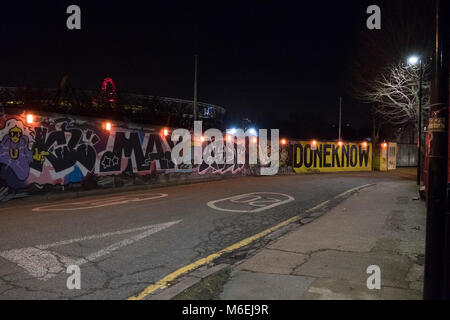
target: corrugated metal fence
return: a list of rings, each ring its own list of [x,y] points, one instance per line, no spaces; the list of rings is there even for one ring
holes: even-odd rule
[[[397,167],[412,167],[417,166],[417,157],[418,149],[417,145],[413,144],[398,144],[397,159]]]

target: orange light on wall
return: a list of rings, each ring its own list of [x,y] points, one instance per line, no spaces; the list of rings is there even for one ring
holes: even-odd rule
[[[255,143],[257,143],[257,139],[255,136],[253,139],[252,137],[252,142]]]
[[[343,143],[340,139],[340,141],[338,141],[338,145],[340,148],[343,144]]]
[[[311,150],[313,150],[313,151],[317,150],[317,142],[316,140],[312,140],[311,143]]]
[[[110,122],[106,122],[105,124],[105,128],[107,131],[111,131],[112,127],[112,124]]]
[[[204,142],[205,140],[204,136],[201,136],[200,140],[202,141],[200,142]]]
[[[231,142],[232,139],[230,135],[227,135],[227,141]]]
[[[168,136],[169,132],[170,131],[166,128],[165,127],[162,131],[162,133],[164,136]]]
[[[367,142],[363,142],[362,144],[363,148],[367,148],[368,145]]]
[[[385,141],[382,145],[383,148],[387,148],[388,145]]]
[[[286,145],[287,143],[286,139],[282,139],[281,142],[282,145]]]
[[[32,114],[28,114],[26,117],[26,121],[28,124],[32,124],[34,121],[34,116]]]

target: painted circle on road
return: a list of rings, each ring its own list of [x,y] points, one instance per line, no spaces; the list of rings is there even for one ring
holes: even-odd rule
[[[125,195],[96,199],[81,201],[75,201],[49,205],[33,208],[32,211],[71,211],[91,209],[95,208],[111,206],[124,204],[132,202],[138,202],[152,200],[167,197],[169,194],[159,193],[143,193],[137,194]]]
[[[216,200],[208,202],[207,206],[216,210],[222,211],[235,212],[259,212],[273,208],[287,203],[296,200],[291,196],[282,193],[266,192],[255,192],[253,193],[249,193],[237,195],[230,197]]]

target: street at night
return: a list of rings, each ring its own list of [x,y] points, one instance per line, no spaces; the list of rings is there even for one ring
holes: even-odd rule
[[[58,299],[65,298],[100,299],[125,299],[135,296],[170,273],[272,227],[297,215],[305,217],[309,214],[308,210],[330,200],[325,212],[353,194],[335,198],[349,190],[355,193],[361,187],[372,185],[384,185],[395,182],[406,187],[405,194],[409,193],[413,184],[410,171],[393,177],[382,173],[332,174],[305,176],[290,176],[233,178],[228,180],[145,190],[98,196],[88,196],[64,201],[46,202],[41,200],[29,204],[20,200],[13,201],[1,209],[0,224],[1,228],[0,257],[7,260],[1,264],[0,277],[2,286],[1,299],[30,298]],[[66,287],[67,275],[65,271],[67,266],[80,259],[86,259],[82,266],[83,286],[81,291],[68,291]],[[217,258],[226,262],[243,260],[250,249],[236,248],[240,254]],[[254,251],[264,245],[264,238],[256,240],[250,248]],[[264,209],[274,203],[278,206]]]
[[[49,1],[1,0],[0,13],[0,305],[26,301],[66,301],[70,304],[82,301],[106,301],[105,310],[117,316],[115,308],[144,308],[146,313],[169,319],[289,319],[313,310],[315,317],[380,313],[390,301],[403,300],[409,304],[396,308],[403,318],[417,313],[425,301],[450,300],[450,145],[449,141],[450,62],[450,0],[363,0],[269,1],[247,0],[212,1],[194,0]],[[354,307],[373,300],[377,300],[360,314]],[[88,309],[76,308],[75,316],[80,317]],[[18,308],[37,315],[35,308]],[[66,316],[45,307],[58,317]]]

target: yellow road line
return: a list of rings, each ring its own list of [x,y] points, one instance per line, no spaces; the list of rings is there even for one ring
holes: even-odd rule
[[[182,275],[187,273],[201,266],[209,263],[226,253],[228,253],[245,246],[265,236],[270,233],[287,225],[302,219],[304,214],[317,210],[327,205],[332,200],[338,199],[352,192],[374,185],[375,184],[368,184],[350,189],[309,209],[300,215],[295,216],[276,225],[259,233],[249,237],[223,249],[204,258],[198,260],[171,273],[155,283],[149,286],[136,296],[132,296],[127,300],[141,300],[143,299],[157,290],[166,288],[170,282]]]

